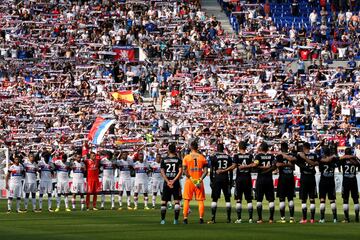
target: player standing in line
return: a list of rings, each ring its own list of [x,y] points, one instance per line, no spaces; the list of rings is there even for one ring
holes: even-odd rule
[[[181,159],[177,156],[176,152],[176,148],[175,144],[170,144],[168,147],[168,154],[162,159],[161,164],[161,174],[164,179],[162,195],[161,210],[161,224],[165,224],[165,219],[167,207],[167,203],[172,200],[170,199],[173,197],[175,203],[174,210],[174,224],[178,224],[178,220],[180,212],[181,191],[180,178],[182,174],[182,163]]]
[[[106,153],[104,158],[102,158],[100,162],[100,167],[101,165],[103,169],[102,178],[102,189],[104,193],[104,191],[108,191],[110,192],[111,200],[111,209],[114,210],[115,208],[114,194],[115,186],[114,178],[115,164],[111,159],[112,158],[112,154],[110,153]],[[105,198],[105,194],[103,193],[101,197],[101,209],[104,210]]]
[[[152,180],[151,184],[152,194],[152,208],[155,209],[157,193],[160,191],[160,195],[161,193],[164,182],[163,178],[161,174],[161,155],[159,154],[157,154],[155,161],[150,163],[150,167],[152,172]]]
[[[55,212],[59,212],[60,210],[61,194],[65,195],[64,196],[65,209],[68,213],[69,212],[71,211],[68,204],[69,186],[69,175],[71,168],[70,169],[70,164],[67,160],[67,155],[63,154],[61,160],[56,160],[54,164],[55,166],[57,177],[57,207],[55,211]]]
[[[39,211],[42,211],[43,201],[43,195],[47,193],[48,199],[48,210],[49,212],[53,212],[52,207],[52,198],[53,186],[52,179],[54,175],[54,168],[53,164],[49,162],[50,160],[50,154],[47,154],[43,153],[41,159],[41,160],[38,165],[40,173],[40,181],[39,202]]]
[[[350,222],[349,213],[349,202],[350,192],[354,203],[355,215],[355,221],[359,223],[359,196],[357,180],[357,169],[360,165],[359,161],[356,157],[352,152],[351,148],[346,148],[344,156],[340,157],[340,162],[343,175],[342,191],[343,205],[344,214],[345,218],[343,222],[346,223]]]
[[[150,167],[148,163],[144,161],[144,156],[143,152],[139,152],[138,157],[138,162],[137,160],[134,164],[135,176],[134,199],[134,206],[135,204],[134,210],[138,210],[138,195],[143,193],[144,197],[144,208],[145,210],[149,210],[148,205],[148,183],[149,181],[148,174],[150,170]]]
[[[74,160],[71,167],[73,175],[72,174],[73,178],[71,189],[72,195],[73,193],[72,200],[72,210],[74,211],[76,208],[76,194],[79,194],[80,196],[81,210],[83,211],[85,208],[85,201],[84,197],[85,193],[85,188],[84,173],[86,172],[86,168],[84,162],[81,161],[81,155],[77,153],[74,157]]]
[[[303,143],[303,151],[298,153],[296,164],[300,167],[300,174],[301,172],[300,181],[300,198],[302,202],[302,213],[303,217],[300,223],[304,224],[307,223],[307,200],[309,197],[310,203],[311,218],[310,222],[315,224],[315,198],[317,198],[316,183],[315,176],[316,172],[315,168],[319,163],[317,154],[310,152],[310,143]]]
[[[336,197],[335,184],[334,173],[337,166],[337,161],[338,159],[336,155],[332,155],[329,147],[323,147],[323,158],[320,159],[319,166],[319,170],[321,174],[319,185],[320,210],[320,218],[319,223],[325,223],[325,208],[326,196],[328,196],[330,203],[333,215],[333,222],[337,224],[337,214],[336,201],[335,203]]]
[[[30,154],[27,161],[26,160],[23,164],[25,171],[25,177],[24,190],[25,194],[24,205],[24,212],[27,212],[30,193],[31,193],[32,201],[33,212],[37,212],[36,206],[36,202],[37,182],[37,176],[38,168],[36,162],[35,164],[35,159],[34,155]]]
[[[133,163],[131,158],[129,157],[127,152],[122,152],[118,161],[117,159],[116,165],[119,170],[119,183],[118,181],[119,195],[118,194],[119,209],[117,210],[122,210],[122,198],[124,191],[126,191],[127,199],[127,208],[128,210],[132,210],[131,205],[131,190],[132,186],[131,179],[131,170],[133,167]]]
[[[217,206],[217,202],[221,195],[221,191],[223,192],[226,204],[227,218],[227,223],[231,223],[231,204],[230,200],[231,196],[231,189],[233,178],[232,170],[231,172],[225,171],[228,167],[232,165],[232,160],[230,156],[224,153],[224,146],[221,142],[217,146],[217,151],[214,155],[210,157],[211,166],[210,173],[212,192],[211,198],[212,198],[211,208],[212,212],[212,219],[207,224],[214,224],[215,222]]]
[[[207,162],[205,157],[200,153],[198,151],[198,143],[194,140],[190,145],[190,153],[184,157],[183,162],[183,166],[184,172],[187,178],[185,182],[183,197],[184,199],[183,213],[184,217],[183,223],[188,225],[189,206],[190,202],[193,198],[195,192],[195,198],[198,203],[200,221],[200,225],[204,223],[203,216],[204,218],[204,208],[205,192],[204,187],[203,180],[206,176],[208,172]]]
[[[277,190],[277,195],[279,199],[280,216],[281,218],[279,222],[282,223],[286,223],[285,216],[285,202],[287,197],[290,215],[289,223],[295,223],[294,214],[294,202],[293,200],[295,192],[295,183],[294,176],[293,172],[295,168],[294,164],[297,158],[288,153],[288,145],[286,142],[282,142],[280,148],[280,153],[276,157],[276,165],[279,170],[279,176]]]
[[[90,152],[90,158],[85,160],[84,162],[87,170],[87,187],[86,202],[86,206],[87,210],[91,210],[89,209],[90,201],[90,195],[93,195],[93,210],[95,211],[99,210],[96,208],[97,200],[97,191],[100,184],[99,182],[99,178],[100,158],[99,160],[94,152]]]
[[[273,178],[272,173],[275,168],[276,170],[275,160],[275,156],[268,153],[269,148],[268,143],[264,142],[259,145],[259,153],[255,156],[254,161],[258,174],[256,182],[256,193],[257,207],[258,219],[257,223],[263,223],[262,214],[262,202],[265,194],[266,199],[269,203],[269,213],[270,211],[269,224],[273,223],[274,212],[275,210],[274,199],[275,201],[274,191]]]
[[[9,167],[8,172],[6,176],[5,183],[6,181],[6,188],[8,191],[8,203],[7,205],[8,209],[8,213],[10,213],[12,208],[12,204],[13,198],[16,198],[16,209],[17,213],[21,213],[20,206],[22,191],[22,181],[24,174],[24,167],[20,164],[20,160],[19,156],[15,156],[14,159],[13,164]]]

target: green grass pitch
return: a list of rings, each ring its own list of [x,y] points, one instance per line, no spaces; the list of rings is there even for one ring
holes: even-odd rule
[[[99,239],[103,240],[112,239],[164,239],[168,240],[183,239],[244,239],[248,240],[257,239],[275,240],[284,239],[302,240],[323,239],[350,239],[354,240],[360,238],[360,224],[352,222],[348,224],[338,223],[332,223],[332,217],[329,205],[327,205],[327,223],[323,224],[282,224],[278,223],[270,224],[265,223],[261,225],[245,223],[239,224],[225,224],[225,209],[223,199],[219,203],[217,218],[217,223],[213,225],[198,225],[198,216],[196,202],[192,202],[192,212],[189,217],[189,225],[172,225],[173,215],[173,210],[168,210],[166,225],[160,225],[160,212],[159,207],[155,210],[142,210],[140,205],[138,211],[110,211],[112,210],[81,212],[66,212],[62,209],[60,213],[47,213],[49,212],[20,214],[14,213],[6,214],[6,200],[0,200],[0,240],[20,240],[25,239],[30,240],[55,239],[64,240],[71,239],[82,240]],[[342,205],[340,196],[338,196],[338,208],[339,222],[343,219]],[[300,202],[296,199],[296,221],[300,219],[301,215]],[[210,200],[207,199],[205,221],[211,217],[210,206]],[[237,219],[233,201],[232,220]],[[247,220],[247,210],[243,208],[243,220]],[[276,219],[279,219],[278,201],[276,207]],[[317,219],[319,219],[319,201],[317,201]],[[354,219],[352,202],[350,210],[352,220]],[[268,211],[264,210],[264,219],[268,218]],[[264,202],[264,209],[268,208],[268,204]],[[254,220],[256,220],[256,209],[254,209]],[[288,208],[286,213],[288,218]]]

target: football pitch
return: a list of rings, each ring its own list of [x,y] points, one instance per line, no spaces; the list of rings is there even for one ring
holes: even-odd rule
[[[267,223],[261,224],[251,224],[247,223],[237,224],[227,224],[225,220],[225,203],[220,200],[217,217],[217,223],[212,225],[198,223],[198,216],[196,202],[192,202],[192,212],[189,217],[189,225],[172,225],[173,215],[173,210],[168,210],[166,225],[160,225],[160,213],[159,206],[154,210],[142,210],[142,204],[138,211],[124,210],[119,211],[111,210],[65,212],[62,208],[60,213],[50,213],[46,211],[35,213],[30,212],[23,214],[14,213],[6,214],[6,200],[0,200],[0,239],[7,240],[20,240],[25,239],[29,240],[56,239],[62,240],[73,239],[81,240],[100,239],[164,239],[168,240],[183,239],[244,239],[248,240],[255,239],[295,239],[338,239],[360,239],[360,223],[353,222],[346,224],[340,222],[343,218],[341,199],[338,195],[338,224],[332,223],[331,206],[327,205],[327,215],[325,224],[310,224],[302,225],[298,223],[294,224]],[[296,220],[298,221],[301,217],[300,201],[296,199]],[[205,220],[211,219],[210,201],[207,199]],[[247,210],[243,208],[243,221],[247,221]],[[236,221],[236,214],[233,201],[232,219]],[[278,201],[277,203],[275,219],[279,219]],[[352,203],[350,205],[351,220],[354,220]],[[317,200],[316,219],[319,220],[319,209]],[[268,219],[268,212],[264,210],[264,220]],[[256,209],[254,209],[254,220],[256,220]],[[265,202],[264,209],[268,208]],[[287,210],[287,221],[288,219],[288,208]]]

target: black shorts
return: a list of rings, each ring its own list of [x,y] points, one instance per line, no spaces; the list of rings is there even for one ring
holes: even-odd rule
[[[356,178],[343,178],[342,191],[342,197],[343,199],[348,201],[351,193],[351,196],[354,201],[355,198],[355,200],[359,198],[359,196],[357,180]]]
[[[238,200],[242,201],[242,196],[244,195],[246,201],[248,201],[248,202],[253,200],[252,187],[252,180],[250,175],[248,176],[241,176],[236,178],[235,191],[235,199]]]
[[[277,197],[284,200],[287,198],[288,202],[289,201],[293,200],[295,193],[295,183],[294,176],[290,175],[291,176],[281,176],[281,174],[278,180],[277,193]]]
[[[165,202],[172,201],[172,196],[173,198],[173,200],[177,200],[179,201],[182,199],[181,186],[179,181],[176,181],[173,186],[173,188],[171,188],[166,184],[168,183],[164,182],[162,194],[162,201],[167,201]]]
[[[220,198],[221,194],[221,190],[223,192],[225,200],[228,201],[230,201],[231,195],[231,188],[229,180],[214,179],[212,185],[212,192],[211,196],[212,200],[216,201]]]
[[[258,202],[262,202],[265,196],[267,201],[272,202],[276,199],[275,198],[273,182],[272,178],[259,178],[259,176],[256,182],[255,197],[257,201]]]
[[[303,201],[307,201],[308,197],[309,199],[313,199],[317,198],[316,182],[315,177],[316,176],[308,176],[304,175],[306,176],[301,176],[300,181],[300,187],[299,198]]]
[[[334,177],[322,177],[320,178],[319,187],[319,198],[322,199],[326,199],[326,195],[327,196],[329,200],[336,200],[336,196],[335,183]]]

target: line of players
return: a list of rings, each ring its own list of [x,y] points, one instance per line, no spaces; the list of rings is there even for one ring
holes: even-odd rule
[[[321,174],[319,186],[320,210],[320,223],[325,223],[325,208],[326,198],[330,201],[334,224],[338,221],[337,216],[335,182],[334,175],[336,167],[340,169],[343,175],[343,184],[342,188],[343,208],[345,218],[342,222],[349,222],[349,201],[350,193],[354,203],[355,221],[359,223],[359,196],[356,175],[360,164],[358,159],[352,153],[352,148],[345,149],[345,155],[338,157],[330,147],[319,145],[314,151],[310,151],[310,143],[304,143],[300,152],[289,153],[288,144],[282,142],[280,151],[275,154],[269,152],[269,147],[267,143],[261,143],[255,155],[248,153],[245,142],[239,142],[239,152],[232,157],[225,153],[223,144],[217,144],[217,151],[210,159],[210,174],[212,191],[211,195],[212,201],[211,205],[212,217],[208,224],[214,224],[216,220],[217,203],[222,191],[226,200],[227,222],[231,223],[231,203],[230,203],[233,172],[236,168],[235,193],[237,219],[235,223],[242,223],[242,197],[246,199],[249,218],[249,223],[253,223],[253,200],[251,172],[257,172],[257,179],[255,189],[256,208],[258,216],[257,223],[263,223],[262,211],[264,196],[269,203],[269,223],[274,223],[275,204],[274,206],[275,197],[272,172],[278,168],[279,178],[277,192],[280,203],[280,223],[286,223],[285,214],[286,202],[287,198],[290,215],[289,223],[295,223],[294,212],[294,202],[295,188],[294,173],[295,165],[299,165],[301,174],[300,181],[300,197],[302,204],[302,218],[300,223],[304,224],[308,222],[307,202],[310,201],[310,222],[315,224],[315,200],[317,196],[317,192],[315,176],[317,166]],[[205,158],[198,153],[196,143],[192,143],[190,147],[191,151],[182,161],[183,171],[187,178],[185,184],[183,196],[184,202],[184,224],[188,224],[188,205],[194,194],[199,206],[200,223],[204,223],[204,204],[205,196],[203,180],[206,176],[207,170],[206,164],[202,163]],[[182,191],[177,178],[181,172],[181,161],[172,153],[163,159],[162,172],[165,179],[161,212],[161,224],[165,224],[166,203],[171,200],[171,193],[178,204],[181,198],[178,193]],[[175,210],[175,217],[174,224],[178,223],[179,205]],[[169,165],[176,163],[173,167]],[[168,171],[172,169],[177,171]]]
[[[304,143],[301,151],[294,154],[289,153],[287,143],[282,143],[280,152],[274,154],[269,152],[269,147],[265,142],[260,145],[255,156],[247,151],[245,142],[239,142],[239,153],[235,154],[232,158],[224,152],[223,144],[218,144],[217,151],[210,159],[210,173],[212,192],[212,201],[211,205],[212,215],[211,223],[215,223],[217,203],[222,191],[226,202],[228,222],[231,222],[231,206],[230,202],[232,182],[232,173],[236,168],[235,192],[237,219],[235,223],[242,223],[242,197],[246,198],[249,217],[249,223],[253,222],[253,201],[251,173],[255,171],[258,175],[255,190],[256,208],[258,216],[257,223],[263,223],[262,213],[264,196],[269,203],[269,210],[270,214],[269,223],[273,223],[275,207],[274,203],[275,197],[272,174],[275,169],[279,169],[279,180],[277,190],[277,194],[280,201],[280,223],[285,223],[285,202],[287,198],[290,215],[289,223],[294,223],[294,195],[295,191],[294,172],[295,163],[300,167],[300,198],[302,202],[302,216],[301,223],[307,223],[307,202],[310,201],[310,222],[315,223],[315,200],[317,196],[315,176],[317,166],[321,174],[319,188],[320,196],[320,223],[325,223],[325,207],[326,197],[330,202],[334,222],[337,222],[336,196],[334,174],[335,170],[338,166],[343,175],[343,188],[342,192],[344,216],[344,222],[349,222],[349,201],[350,193],[354,203],[355,221],[359,222],[359,196],[356,175],[360,164],[357,158],[352,153],[352,148],[345,149],[345,155],[338,157],[326,146],[310,152],[310,144]],[[157,157],[155,173],[159,173],[159,184],[155,187],[159,189],[161,184],[160,175],[165,179],[163,187],[161,214],[162,223],[165,223],[166,204],[173,199],[175,203],[175,223],[179,222],[180,202],[184,196],[184,218],[187,224],[187,215],[188,203],[192,198],[194,192],[199,205],[200,222],[203,222],[203,202],[205,197],[202,179],[206,177],[207,168],[200,169],[197,162],[200,155],[197,150],[185,157],[183,163],[178,157],[175,145],[169,145],[168,155],[162,158]],[[36,167],[32,170],[31,164],[35,166],[30,156],[28,164],[19,165],[19,159],[15,158],[14,163],[10,168],[6,183],[9,190],[9,211],[13,197],[17,197],[17,210],[19,210],[20,192],[22,174],[25,170],[25,209],[27,209],[27,204],[30,192],[35,197],[36,188],[34,184]],[[128,208],[130,209],[130,192],[131,188],[130,163],[125,152],[115,164],[106,156],[98,162],[104,167],[103,182],[103,189],[112,191],[114,184],[113,170],[117,165],[120,171],[119,185],[120,189],[119,200],[120,205],[122,195],[126,191]],[[85,168],[78,154],[70,165],[64,156],[60,162],[56,160],[53,167],[45,161],[39,163],[39,169],[42,178],[47,175],[42,172],[56,171],[58,178],[58,194],[64,194],[66,205],[67,201],[66,181],[62,179],[62,171],[65,178],[72,168],[74,174],[78,173],[84,174]],[[134,195],[135,208],[137,208],[138,194],[143,193],[146,210],[148,201],[147,188],[148,181],[147,174],[150,168],[144,160],[143,153],[139,153],[138,161],[132,164],[136,173]],[[48,193],[50,199],[50,183],[40,179],[40,210],[42,203],[42,197],[44,193]],[[80,192],[82,200],[84,194],[75,187],[82,188],[84,182],[78,182],[74,176],[73,191],[76,195]],[[187,178],[183,196],[181,193],[180,178],[184,172]],[[96,161],[96,156],[93,152],[90,156],[90,161]],[[114,199],[113,194],[111,198],[112,206],[114,208]],[[194,180],[192,173],[199,172]],[[60,201],[58,196],[57,207],[58,211]],[[105,174],[108,168],[109,175]],[[73,196],[73,205],[76,200]],[[33,200],[34,207],[36,202]],[[49,203],[51,207],[51,199]]]
[[[32,208],[34,212],[42,211],[43,201],[43,196],[48,195],[48,209],[51,213],[60,211],[61,196],[63,196],[66,211],[71,211],[69,205],[68,196],[72,194],[72,209],[75,210],[76,196],[80,195],[81,210],[85,210],[85,201],[84,197],[86,194],[86,209],[90,211],[90,195],[94,196],[92,209],[96,211],[97,192],[99,185],[99,170],[102,169],[102,182],[101,209],[104,209],[105,198],[105,194],[110,194],[111,200],[111,209],[122,210],[122,197],[126,192],[127,200],[127,208],[130,210],[138,208],[138,195],[143,193],[145,209],[148,211],[149,173],[152,174],[151,188],[152,194],[152,206],[155,207],[157,193],[161,190],[164,181],[160,173],[160,155],[151,162],[145,162],[143,153],[139,153],[135,160],[129,156],[127,152],[122,152],[117,161],[111,161],[110,153],[106,153],[100,157],[94,153],[90,153],[90,158],[82,161],[81,154],[76,154],[69,159],[64,153],[57,159],[51,159],[49,155],[42,156],[40,161],[36,164],[34,155],[29,155],[25,162],[21,162],[20,156],[15,156],[6,176],[6,188],[8,191],[8,212],[11,213],[13,199],[16,199],[16,212],[26,212],[28,208],[28,204],[30,196],[32,201]],[[118,196],[119,208],[115,208],[115,170],[119,168],[118,188],[119,192]],[[53,181],[54,176],[57,180],[55,193],[56,197],[56,209],[52,210],[52,197],[54,189]],[[23,191],[25,193],[24,204],[24,209],[20,209],[20,204]],[[134,193],[134,208],[131,207],[131,193],[132,189]],[[132,169],[135,173],[135,183],[133,188],[131,173]],[[39,208],[37,208],[36,194],[39,189]],[[37,184],[37,172],[40,176],[39,187]],[[70,180],[70,173],[72,173],[72,183],[70,188],[69,182]],[[85,183],[85,176],[87,180]]]

